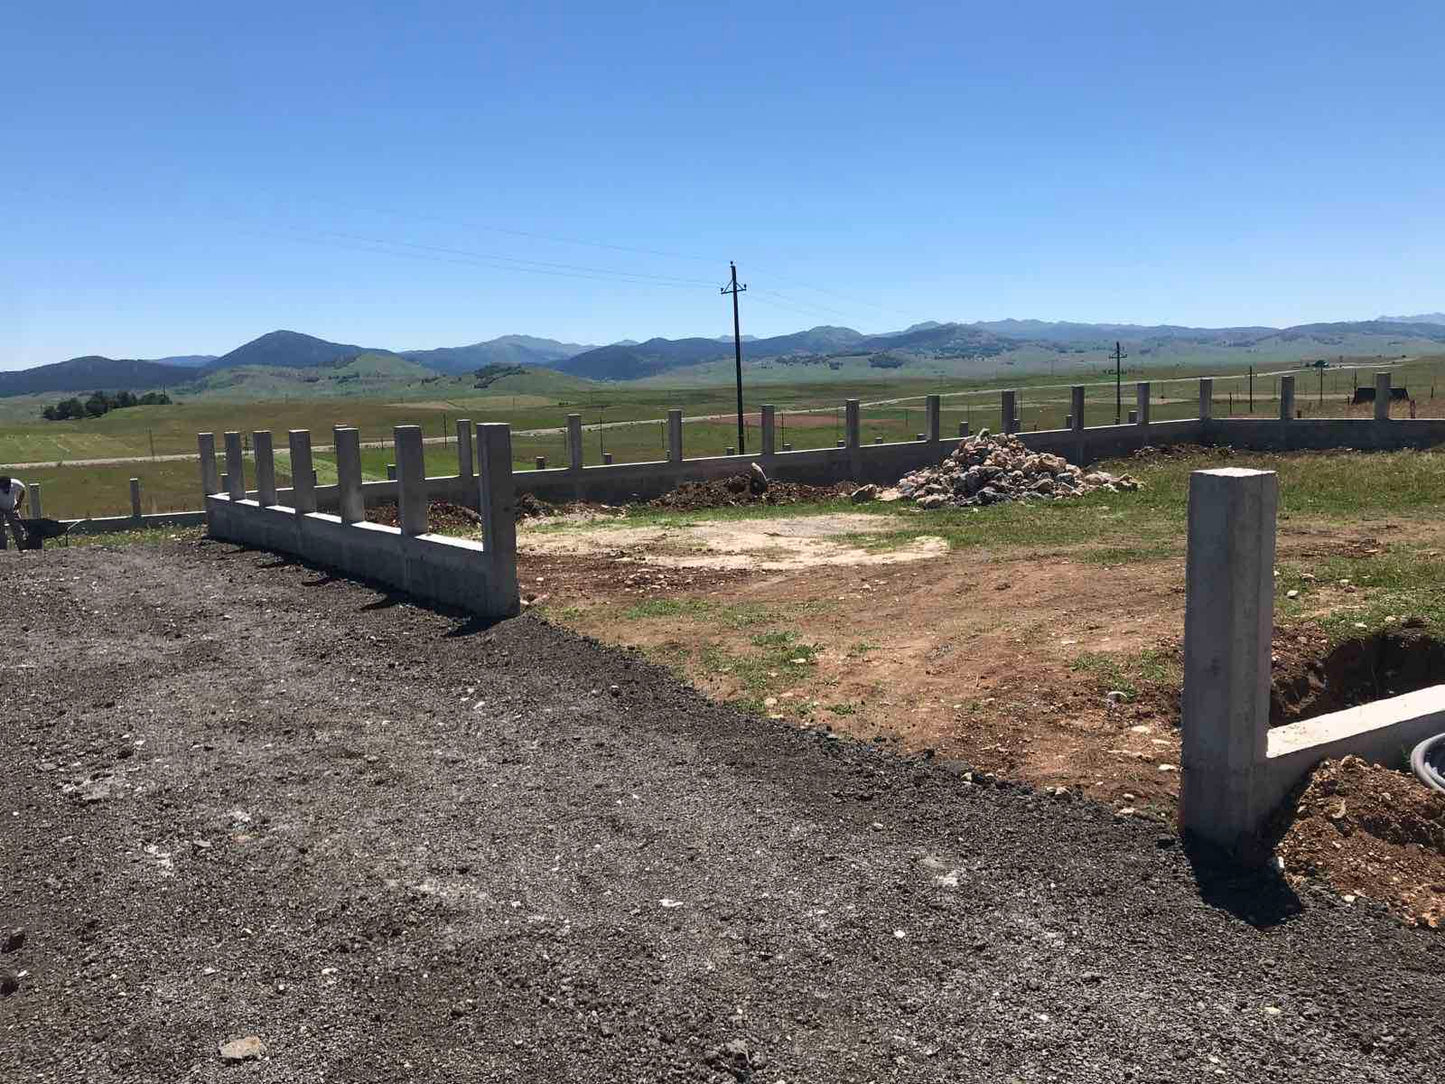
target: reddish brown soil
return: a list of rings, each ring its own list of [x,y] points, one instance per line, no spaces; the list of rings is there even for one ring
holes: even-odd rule
[[[1288,876],[1324,880],[1346,897],[1366,897],[1383,903],[1408,924],[1438,928],[1445,919],[1445,796],[1428,789],[1408,773],[1371,765],[1353,756],[1325,762],[1315,770],[1296,804],[1291,823],[1276,849]]]

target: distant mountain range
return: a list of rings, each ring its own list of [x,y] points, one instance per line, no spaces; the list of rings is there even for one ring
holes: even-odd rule
[[[833,358],[878,357],[877,366],[889,368],[932,359],[991,359],[1030,347],[1050,355],[1087,354],[1120,340],[1138,357],[1197,349],[1213,358],[1221,351],[1272,351],[1281,356],[1399,353],[1403,347],[1445,351],[1445,313],[1277,328],[1261,327],[1203,328],[1009,320],[958,323],[922,322],[900,331],[868,335],[847,327],[821,326],[789,334],[745,341],[744,361],[812,364]],[[587,380],[633,381],[734,357],[730,337],[630,340],[599,347],[522,335],[509,335],[464,346],[401,351],[332,342],[294,331],[269,332],[221,356],[185,355],[149,361],[88,356],[14,372],[0,372],[0,396],[99,390],[137,390],[190,384],[230,369],[326,370],[346,366],[368,356],[401,371],[465,374],[491,364],[545,368]]]
[[[524,335],[506,335],[496,339],[460,347],[400,351],[401,356],[442,372],[455,373],[470,372],[489,364],[522,365],[544,367],[597,348],[589,345],[566,343]]]

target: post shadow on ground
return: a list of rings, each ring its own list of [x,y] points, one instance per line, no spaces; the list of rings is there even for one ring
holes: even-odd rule
[[[315,578],[300,581],[302,587],[322,587],[332,583],[349,582],[364,586],[374,591],[380,596],[358,607],[358,612],[370,612],[390,610],[404,603],[456,620],[456,624],[443,635],[447,638],[467,637],[484,632],[511,618],[505,617],[484,618],[457,607],[450,607],[416,598],[381,583],[364,578],[338,575],[330,570],[293,555],[278,555],[271,551],[244,545],[235,545],[230,552],[234,554],[269,554],[272,559],[257,565],[257,569],[268,570],[292,567],[301,568],[316,574]]]
[[[1196,837],[1186,836],[1182,842],[1202,902],[1227,912],[1258,929],[1271,929],[1304,911],[1301,901],[1273,860],[1275,848],[1286,826],[1278,821],[1269,832],[1237,851],[1230,851]]]

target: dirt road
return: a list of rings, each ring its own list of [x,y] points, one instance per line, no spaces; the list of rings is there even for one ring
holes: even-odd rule
[[[529,617],[484,629],[269,556],[193,542],[164,548],[78,549],[0,560],[9,660],[0,689],[0,761],[6,765],[0,967],[18,977],[18,990],[0,1001],[0,1076],[13,1081],[892,1081],[1421,1081],[1438,1076],[1445,944],[1361,904],[1226,879],[1190,862],[1167,829],[1093,804],[967,781],[963,768],[741,716],[704,700],[634,654],[605,649]],[[255,1035],[267,1053],[238,1068],[222,1064],[217,1044]]]

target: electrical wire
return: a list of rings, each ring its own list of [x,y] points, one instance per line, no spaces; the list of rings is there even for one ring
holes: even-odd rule
[[[1410,759],[1411,769],[1419,780],[1438,792],[1445,793],[1445,732],[1419,742],[1412,751]]]

